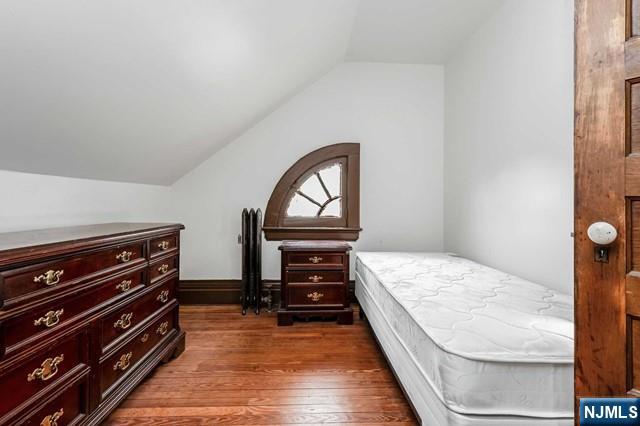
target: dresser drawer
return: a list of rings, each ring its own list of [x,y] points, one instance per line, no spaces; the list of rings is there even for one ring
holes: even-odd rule
[[[338,253],[310,252],[292,252],[287,253],[286,266],[291,267],[295,267],[316,268],[320,267],[339,268],[343,268],[345,263],[345,255]]]
[[[135,242],[89,253],[23,268],[0,272],[0,280],[2,300],[3,305],[12,305],[24,302],[34,297],[44,296],[76,284],[84,282],[146,262],[144,258],[144,242]]]
[[[159,256],[167,252],[174,250],[178,247],[178,238],[177,234],[172,234],[163,237],[152,239],[150,242],[150,254],[152,258]]]
[[[344,283],[345,279],[345,275],[344,271],[334,271],[306,270],[304,271],[292,271],[286,272],[286,277],[287,283],[312,283],[316,284],[331,283]]]
[[[86,336],[82,333],[51,342],[50,347],[25,361],[17,365],[5,363],[0,369],[0,381],[3,390],[10,390],[10,392],[2,392],[2,398],[0,398],[0,417],[12,410],[25,401],[46,388],[48,393],[54,393],[60,380],[66,373],[79,368],[87,363],[87,357]]]
[[[311,284],[289,284],[287,290],[287,308],[299,309],[332,308],[332,307],[339,308],[346,306],[346,288],[344,284],[327,285]]]
[[[111,344],[115,344],[117,340],[125,338],[136,326],[151,316],[157,311],[175,299],[177,284],[177,278],[172,278],[165,282],[156,286],[151,290],[136,297],[123,307],[112,313],[106,316],[101,320],[102,334],[102,344],[103,352],[106,351]]]
[[[71,321],[83,315],[109,300],[127,293],[132,293],[141,289],[144,284],[144,273],[142,269],[93,285],[86,293],[79,295],[75,294],[53,300],[30,309],[26,312],[3,321],[0,325],[0,330],[4,332],[4,351],[0,350],[0,354],[14,351],[36,339],[41,339],[56,331],[62,329]]]
[[[87,388],[88,390],[87,375],[80,380],[66,386],[62,392],[26,418],[14,424],[19,424],[22,426],[71,426],[79,424],[85,417],[88,412],[88,403]]]
[[[114,385],[133,371],[141,361],[143,361],[161,341],[175,329],[174,319],[177,314],[177,305],[174,309],[161,313],[145,327],[136,333],[132,339],[100,363],[100,388],[103,399],[108,396]]]
[[[178,263],[178,259],[177,255],[173,255],[175,256],[166,257],[158,260],[151,264],[149,268],[150,280],[151,283],[154,283],[173,273],[177,271],[179,266]]]

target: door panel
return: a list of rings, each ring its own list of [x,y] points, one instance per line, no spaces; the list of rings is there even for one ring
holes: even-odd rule
[[[640,0],[629,0],[628,22],[628,26],[629,36],[635,37],[636,36],[640,36]]]
[[[634,76],[627,77],[625,66],[625,42],[628,34],[640,32],[632,27],[639,20],[627,19],[627,2],[631,14],[637,1],[617,0],[576,0],[575,174],[575,305],[576,335],[575,398],[585,397],[625,395],[629,388],[627,384],[627,318],[625,304],[625,278],[628,271],[640,268],[640,253],[632,248],[640,245],[640,229],[635,230],[626,223],[637,223],[640,218],[640,206],[627,197],[625,173],[625,157],[633,152],[640,154],[640,133],[628,131],[633,116],[640,127],[640,91],[626,82]],[[619,237],[610,247],[608,263],[595,262],[595,246],[587,237],[586,232],[591,223],[605,220],[617,228]],[[628,63],[636,63],[631,51]],[[640,177],[640,166],[635,171]]]
[[[628,253],[629,259],[629,272],[634,271],[640,271],[640,200],[634,199],[629,199],[629,205],[627,208],[628,212],[629,238],[629,249]]]
[[[629,333],[628,350],[629,354],[628,363],[628,386],[630,390],[630,394],[635,396],[637,393],[636,389],[640,389],[640,357],[636,356],[633,356],[634,352],[640,351],[640,322],[638,317],[628,316],[628,325],[627,329]]]
[[[629,111],[630,121],[629,120],[630,127],[628,136],[629,140],[629,145],[628,149],[629,153],[640,154],[640,82],[636,80],[634,81],[630,81],[628,85],[628,89],[627,99]]]

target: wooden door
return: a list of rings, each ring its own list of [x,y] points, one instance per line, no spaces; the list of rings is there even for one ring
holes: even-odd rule
[[[640,0],[576,0],[575,185],[576,192],[575,215],[575,304],[576,336],[575,397],[640,395]],[[618,238],[609,248],[609,263],[595,262],[595,246],[587,236],[586,230],[590,224],[598,221],[608,221],[618,230]]]

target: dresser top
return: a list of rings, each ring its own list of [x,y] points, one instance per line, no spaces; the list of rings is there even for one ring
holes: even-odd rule
[[[0,265],[50,255],[54,255],[77,250],[86,249],[97,245],[115,243],[121,240],[147,236],[165,231],[169,232],[184,229],[184,225],[172,223],[107,223],[101,224],[23,231],[4,233],[0,233]]]
[[[280,245],[279,249],[285,251],[350,251],[352,248],[348,242],[342,241],[311,240],[310,240],[286,240]]]

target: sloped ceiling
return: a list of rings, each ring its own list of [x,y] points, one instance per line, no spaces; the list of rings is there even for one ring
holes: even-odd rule
[[[490,13],[499,0],[360,0],[251,0],[120,0],[98,1],[76,0],[0,0],[0,169],[76,177],[169,185],[221,148],[289,97],[343,60],[427,63],[437,63]]]
[[[445,63],[450,53],[454,50],[489,17],[504,0],[363,0],[359,3],[349,48],[345,59],[352,61],[396,62],[400,63],[439,64]]]
[[[3,0],[0,4],[0,169],[99,179],[162,184],[172,183],[270,110],[298,88],[317,78],[343,58],[352,28],[356,0],[27,0]]]

